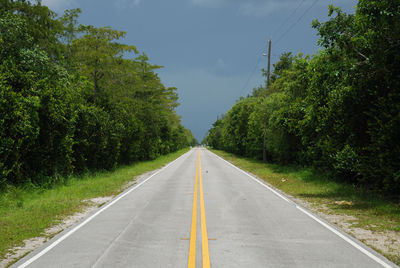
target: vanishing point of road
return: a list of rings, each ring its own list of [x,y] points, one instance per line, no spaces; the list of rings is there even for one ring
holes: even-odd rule
[[[17,262],[13,267],[109,267],[113,268],[122,267],[251,267],[353,267],[357,268],[380,267],[398,267],[382,256],[311,213],[277,191],[204,148],[194,148],[166,166],[138,182],[129,189],[74,226],[57,235],[42,247]]]

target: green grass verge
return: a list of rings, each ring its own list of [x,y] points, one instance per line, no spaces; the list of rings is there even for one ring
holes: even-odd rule
[[[210,150],[239,167],[259,177],[275,187],[296,198],[304,200],[312,204],[313,207],[321,212],[330,214],[351,216],[355,219],[350,223],[352,228],[361,228],[375,232],[400,232],[400,204],[394,202],[385,198],[386,197],[367,192],[351,185],[330,180],[325,176],[309,168],[289,166],[284,166],[266,163],[249,158],[239,157],[223,151],[215,150]],[[378,251],[397,264],[400,264],[400,252],[385,253],[378,249]]]
[[[115,195],[121,192],[124,186],[136,176],[159,168],[175,159],[189,150],[183,149],[183,150],[163,156],[151,161],[142,162],[129,166],[120,167],[113,171],[88,174],[82,176],[69,178],[64,185],[57,185],[50,189],[34,189],[12,188],[0,194],[0,259],[3,258],[10,248],[21,245],[25,239],[39,236],[43,234],[45,230],[65,217],[81,210],[85,205],[85,200],[97,197]]]

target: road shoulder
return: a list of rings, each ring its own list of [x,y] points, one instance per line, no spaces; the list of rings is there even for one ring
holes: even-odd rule
[[[290,172],[281,172],[281,170],[272,168],[260,162],[233,155],[222,151],[212,150],[212,152],[245,171],[275,190],[280,194],[310,211],[322,219],[375,250],[394,263],[400,265],[400,232],[396,232],[396,224],[400,224],[395,218],[385,221],[390,223],[393,222],[394,228],[383,224],[379,225],[381,218],[390,217],[392,214],[384,215],[373,215],[385,213],[383,209],[377,211],[374,207],[369,209],[358,206],[365,205],[359,198],[347,199],[345,194],[342,195],[338,194],[330,196],[326,194],[322,195],[322,190],[320,185],[316,186],[309,185],[313,182],[305,181],[301,178],[295,178],[296,176],[301,177],[301,172],[294,174]]]

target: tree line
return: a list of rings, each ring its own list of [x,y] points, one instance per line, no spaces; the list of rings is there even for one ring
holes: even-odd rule
[[[30,184],[44,186],[53,184],[69,175],[85,172],[90,170],[111,169],[120,164],[127,164],[137,161],[151,159],[197,143],[190,131],[182,126],[179,117],[174,110],[178,103],[176,88],[164,86],[156,72],[161,66],[150,64],[147,56],[134,46],[119,42],[127,33],[107,27],[98,27],[78,24],[79,9],[66,10],[61,17],[39,1],[35,2],[23,0],[0,0],[0,188],[6,185],[23,185]]]
[[[339,179],[372,190],[397,195],[400,191],[400,20],[400,6],[398,1],[384,0],[379,1],[359,0],[355,14],[347,14],[339,8],[330,6],[329,11],[330,20],[322,23],[316,20],[311,24],[318,32],[320,50],[312,56],[296,55],[284,52],[274,66],[270,85],[255,88],[252,94],[245,98],[241,98],[229,111],[215,122],[203,142],[214,148],[221,149],[240,155],[262,159],[264,149],[267,160],[283,164],[297,164],[315,167],[326,171],[331,178]]]

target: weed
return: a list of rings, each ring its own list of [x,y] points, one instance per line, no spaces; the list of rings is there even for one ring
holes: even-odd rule
[[[217,150],[212,151],[241,168],[254,174],[275,187],[292,196],[306,201],[319,211],[323,208],[323,212],[336,215],[353,216],[350,218],[356,218],[355,222],[350,222],[352,227],[362,228],[377,233],[400,232],[400,206],[391,198],[342,182],[330,180],[326,174],[309,168],[294,166],[283,166],[275,164],[266,163],[248,158],[233,156],[232,154]],[[396,263],[400,265],[400,257],[399,253],[395,254],[385,253],[384,255]]]
[[[121,192],[126,184],[137,176],[144,173],[162,167],[188,150],[182,150],[168,155],[162,156],[155,160],[138,163],[133,165],[120,167],[113,171],[109,171],[89,173],[78,176],[57,180],[62,182],[45,188],[29,187],[30,186],[18,187],[8,186],[0,195],[0,259],[3,258],[10,248],[22,245],[24,240],[30,238],[39,236],[44,234],[44,230],[55,224],[64,218],[77,212],[83,209],[88,203],[84,201],[92,198],[115,195]]]

